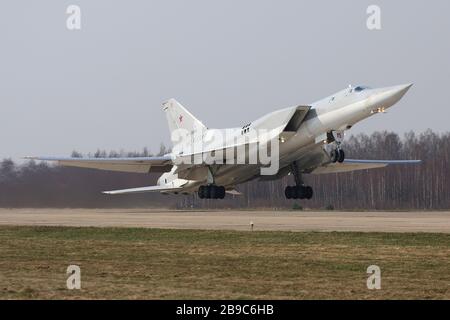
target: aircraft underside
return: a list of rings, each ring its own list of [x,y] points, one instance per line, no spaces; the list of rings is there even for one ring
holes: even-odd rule
[[[222,199],[225,195],[225,190],[233,190],[238,185],[258,178],[263,181],[279,179],[289,174],[294,177],[295,185],[285,187],[285,195],[287,199],[311,199],[313,195],[313,191],[312,187],[305,184],[302,176],[303,173],[308,173],[309,169],[314,168],[329,163],[342,163],[345,159],[345,155],[340,145],[331,151],[330,156],[327,155],[327,151],[320,145],[312,144],[298,150],[298,152],[288,154],[281,158],[280,161],[278,174],[271,176],[262,176],[260,172],[261,167],[257,165],[212,165],[209,169],[213,179],[204,183],[194,183],[183,191],[186,193],[198,192],[199,198],[214,199]]]

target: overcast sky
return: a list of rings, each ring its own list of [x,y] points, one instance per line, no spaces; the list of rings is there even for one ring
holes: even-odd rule
[[[208,126],[221,128],[240,126],[273,110],[299,104],[308,104],[352,84],[364,84],[377,87],[413,82],[414,86],[400,103],[383,115],[378,115],[355,126],[350,133],[392,130],[401,133],[411,130],[421,132],[429,128],[441,132],[449,130],[450,112],[449,98],[450,90],[450,2],[446,0],[424,1],[331,1],[213,1],[181,0],[177,1],[45,0],[37,1],[10,0],[2,2],[0,13],[0,156],[17,158],[28,155],[69,155],[73,149],[86,153],[97,149],[140,150],[146,145],[153,152],[158,151],[160,142],[169,143],[169,134],[161,103],[169,98],[175,98]],[[381,7],[381,31],[369,31],[366,26],[366,9],[372,3]],[[71,31],[66,28],[66,8],[73,3],[81,8],[81,30]]]

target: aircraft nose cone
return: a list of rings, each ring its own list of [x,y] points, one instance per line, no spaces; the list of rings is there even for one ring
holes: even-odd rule
[[[406,93],[412,86],[414,84],[410,83],[408,84],[404,84],[380,89],[378,96],[379,100],[379,104],[381,104],[384,108],[388,108],[397,103]]]
[[[409,84],[405,84],[396,86],[392,88],[393,94],[400,99],[401,99],[412,86],[413,84],[411,83]]]

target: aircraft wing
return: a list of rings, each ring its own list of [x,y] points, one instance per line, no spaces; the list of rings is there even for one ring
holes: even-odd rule
[[[158,186],[150,186],[146,187],[142,187],[126,189],[114,190],[108,191],[104,191],[101,193],[113,195],[122,194],[144,193],[151,192],[174,192],[178,191],[182,189],[182,187],[178,187]]]
[[[310,173],[315,174],[323,174],[334,173],[347,172],[359,170],[371,169],[385,167],[389,165],[402,165],[417,164],[421,163],[421,160],[365,160],[347,159],[342,163],[331,163],[320,166],[311,171]]]
[[[105,158],[85,158],[63,157],[26,157],[26,159],[48,161],[54,161],[63,166],[68,166],[86,168],[115,171],[140,173],[161,172],[169,172],[173,165],[171,155],[163,155],[165,156],[145,157]]]

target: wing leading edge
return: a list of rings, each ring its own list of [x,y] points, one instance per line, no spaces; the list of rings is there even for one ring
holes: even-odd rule
[[[161,172],[169,172],[173,165],[172,157],[169,155],[163,155],[165,156],[145,157],[105,158],[84,158],[62,157],[26,157],[26,159],[34,160],[51,161],[57,162],[59,165],[103,170],[140,173]]]

